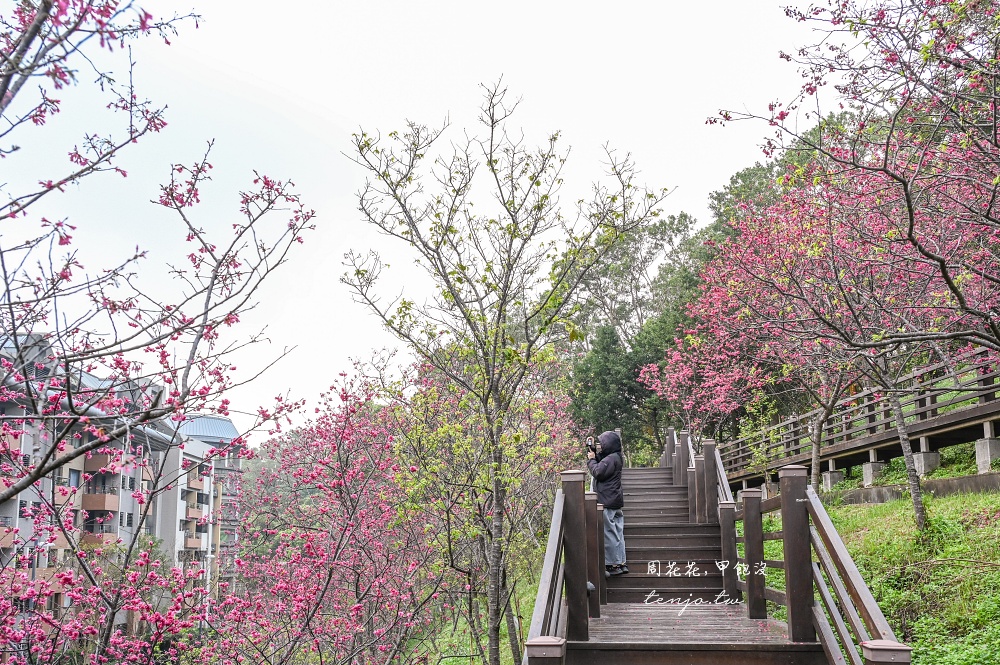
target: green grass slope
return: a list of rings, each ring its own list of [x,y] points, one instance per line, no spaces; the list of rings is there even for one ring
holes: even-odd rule
[[[916,665],[1000,665],[1000,494],[971,494],[927,499],[929,522],[924,534],[916,533],[910,501],[906,499],[880,505],[854,505],[829,508],[831,517],[884,612],[897,633],[897,637],[914,648],[913,661]]]

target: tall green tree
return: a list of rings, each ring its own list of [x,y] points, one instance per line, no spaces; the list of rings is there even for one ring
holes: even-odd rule
[[[507,132],[516,104],[508,100],[506,90],[497,85],[486,88],[479,136],[467,136],[444,155],[432,157],[444,132],[411,122],[405,131],[378,136],[363,131],[354,137],[354,158],[370,178],[358,197],[361,214],[375,228],[409,248],[435,286],[431,299],[404,297],[389,301],[380,298],[379,277],[386,266],[376,252],[348,254],[349,271],[343,279],[357,297],[418,355],[462,389],[482,433],[468,449],[476,461],[475,491],[487,497],[491,508],[484,517],[484,559],[487,570],[486,613],[487,662],[500,664],[500,630],[511,591],[503,574],[518,528],[508,497],[521,480],[516,474],[521,435],[510,419],[536,391],[530,375],[535,365],[551,356],[554,342],[565,340],[573,296],[591,270],[605,259],[623,235],[657,221],[666,191],[652,191],[637,185],[633,163],[608,150],[608,184],[595,184],[591,198],[568,212],[559,204],[565,153],[558,148],[559,134],[554,132],[541,147],[528,146],[520,130]]]

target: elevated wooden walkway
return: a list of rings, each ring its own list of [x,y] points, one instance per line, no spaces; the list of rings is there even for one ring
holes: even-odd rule
[[[1000,401],[997,397],[999,371],[986,349],[980,349],[945,363],[936,363],[923,366],[900,380],[897,389],[903,393],[900,399],[905,419],[904,425],[916,453],[934,453],[942,447],[981,440],[996,441],[1000,427]],[[823,426],[819,458],[829,471],[861,464],[882,462],[902,455],[895,419],[886,391],[870,388],[857,391],[840,400]],[[746,437],[719,445],[721,459],[731,485],[753,486],[761,484],[765,470],[769,472],[790,464],[811,465],[813,444],[811,432],[819,411],[814,410],[777,423]]]
[[[688,439],[671,434],[659,468],[624,470],[626,553],[630,573],[609,578],[604,575],[603,516],[595,494],[584,491],[585,473],[578,471],[563,472],[525,654],[525,665],[559,664],[626,665],[813,665],[835,663],[909,662],[909,648],[897,643],[836,535],[832,557],[824,545],[818,563],[811,562],[810,510],[823,508],[805,494],[805,470],[796,466],[783,475],[785,501],[764,502],[751,490],[745,506],[733,504],[713,442],[707,442],[703,455],[695,455]],[[786,560],[764,561],[761,512],[778,508],[793,529],[766,535],[767,540],[783,540]],[[764,566],[785,570],[786,588],[782,591],[764,587]],[[811,531],[819,541],[832,530],[824,511],[812,524]],[[787,607],[788,623],[767,616],[765,599]],[[839,602],[824,603],[824,592],[829,595],[828,581]],[[736,522],[742,520],[745,536],[737,537]],[[814,598],[815,571],[819,603]],[[846,575],[837,567],[846,563]]]

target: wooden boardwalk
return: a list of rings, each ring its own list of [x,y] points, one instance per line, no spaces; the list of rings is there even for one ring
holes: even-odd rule
[[[1000,375],[988,352],[984,348],[961,358],[954,365],[938,363],[920,368],[900,381],[899,386],[907,391],[900,399],[905,419],[904,425],[915,453],[932,453],[951,445],[995,438],[1000,434],[1000,400],[998,394]],[[895,419],[886,391],[866,389],[841,399],[823,427],[820,461],[825,470],[886,461],[902,455]],[[753,462],[755,458],[766,457],[768,472],[793,464],[810,465],[812,460],[812,428],[819,411],[813,410],[760,430],[749,436],[719,445],[719,453],[730,484],[734,488],[757,484],[762,481],[763,465]]]

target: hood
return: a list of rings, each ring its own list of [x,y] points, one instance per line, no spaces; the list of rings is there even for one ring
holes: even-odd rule
[[[621,453],[622,448],[620,436],[615,431],[604,431],[598,438],[601,445],[601,449],[597,457],[602,459],[616,452]]]

